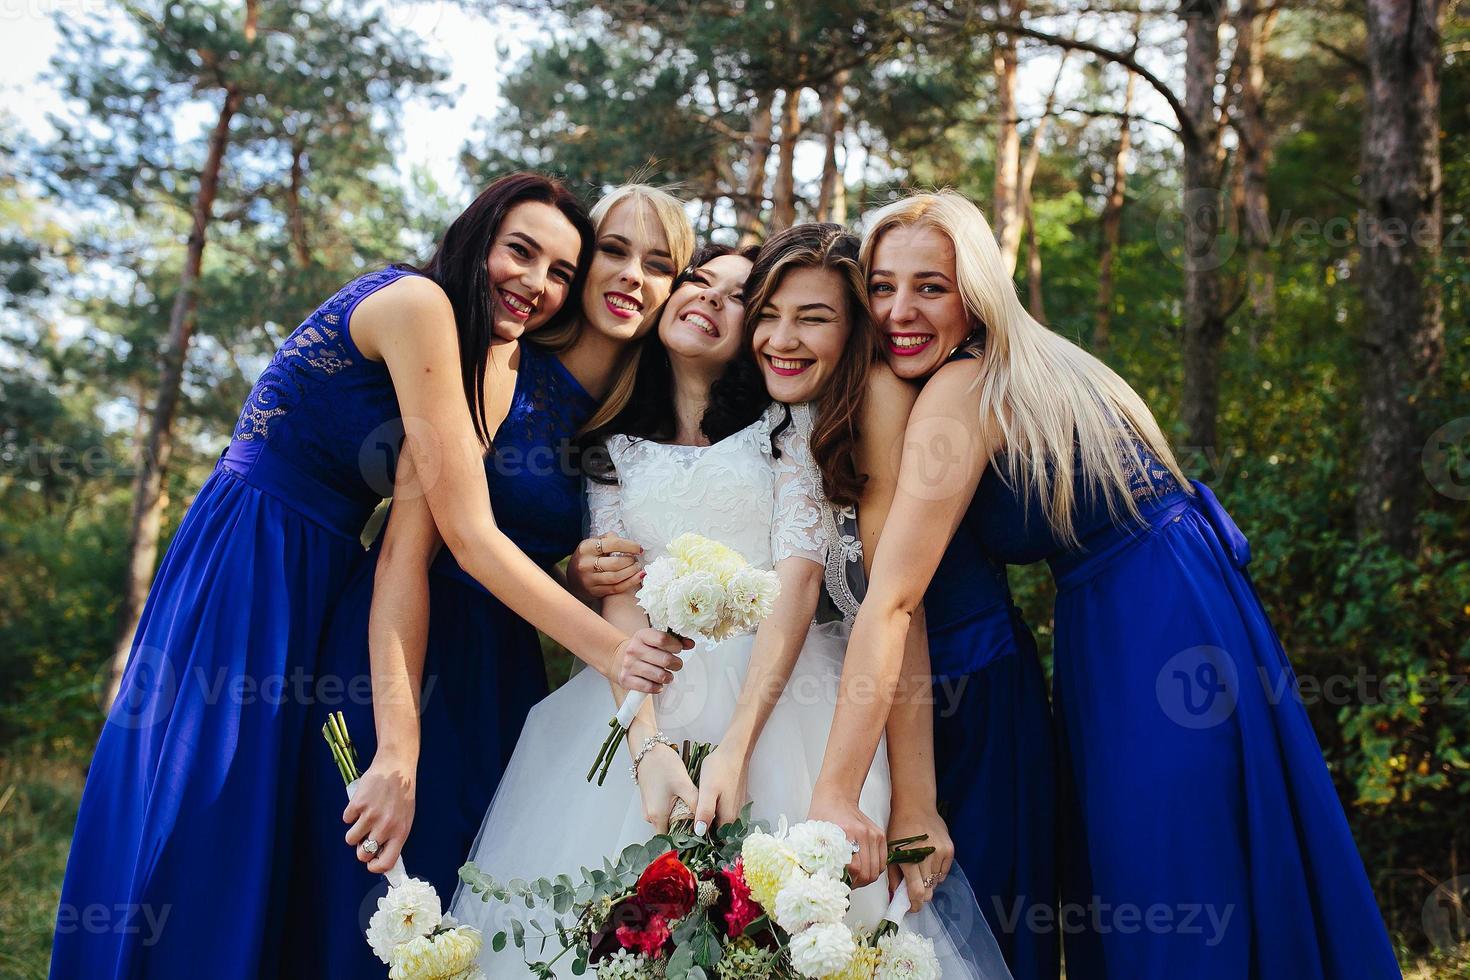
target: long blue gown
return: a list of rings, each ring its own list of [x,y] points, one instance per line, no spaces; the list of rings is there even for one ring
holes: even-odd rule
[[[459,567],[447,549],[442,549],[431,567],[429,629],[420,706],[421,735],[414,822],[401,856],[408,874],[432,883],[447,908],[464,863],[531,707],[549,693],[537,633]],[[378,551],[374,550],[354,575],[338,605],[324,641],[318,673],[344,696],[313,708],[303,761],[297,831],[299,856],[292,879],[287,941],[292,953],[281,975],[317,978],[385,976],[387,968],[374,957],[363,931],[387,885],[384,877],[370,873],[343,839],[347,826],[341,819],[346,800],[342,780],[318,731],[329,711],[342,710],[366,770],[376,748],[367,627]],[[512,404],[485,459],[491,505],[498,526],[531,558],[547,568],[570,553],[580,539],[582,507],[579,472],[566,447],[597,405],[554,355],[523,341]]]
[[[1057,894],[1055,855],[1056,765],[1052,717],[1035,642],[1013,601],[1004,569],[983,555],[973,507],[947,548],[924,599],[932,674],[938,802],[955,844],[958,861],[1015,980],[1054,980],[1059,974],[1060,944],[1055,925]],[[848,542],[843,561],[829,563],[826,588],[837,610],[851,620],[867,590],[855,510],[836,511],[834,540]]]
[[[1131,488],[1145,521],[1117,526],[1103,502],[1086,500],[1079,482],[1076,525],[1081,547],[1066,547],[1053,536],[1038,499],[1023,500],[995,468],[984,474],[974,504],[981,543],[991,558],[1016,565],[1047,559],[1056,578],[1054,692],[1059,731],[1062,917],[1068,980],[1349,980],[1383,980],[1400,976],[1384,925],[1305,709],[1295,696],[1295,677],[1245,570],[1251,554],[1245,538],[1208,488],[1198,483],[1182,488],[1166,469],[1147,457]]]
[[[347,329],[352,311],[364,297],[411,272],[395,268],[373,272],[345,286],[292,333],[255,384],[228,447],[193,502],[160,565],[140,620],[121,692],[104,725],[85,787],[61,897],[51,967],[54,978],[246,978],[275,974],[292,843],[294,796],[312,672],[330,609],[364,554],[358,535],[388,485],[401,431],[397,399],[386,365],[363,357]]]

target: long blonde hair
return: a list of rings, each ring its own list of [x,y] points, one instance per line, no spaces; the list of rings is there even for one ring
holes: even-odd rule
[[[599,232],[607,216],[621,203],[630,201],[639,206],[639,221],[649,211],[666,239],[675,270],[683,270],[693,254],[695,243],[694,232],[682,201],[666,190],[644,183],[622,184],[602,197],[590,211],[591,222]],[[606,396],[581,431],[591,431],[611,420],[625,407],[632,395],[643,344],[642,339],[628,345],[621,357]],[[535,332],[528,338],[556,354],[574,345],[580,337],[585,324],[585,316],[579,315],[560,326]]]
[[[1074,484],[1079,462],[1083,492],[1089,501],[1102,496],[1114,521],[1140,517],[1134,489],[1148,486],[1145,451],[1173,474],[1183,488],[1189,486],[1162,432],[1146,404],[1124,380],[1094,356],[1032,318],[1020,302],[1012,277],[1006,272],[994,234],[978,207],[956,191],[943,190],[932,193],[917,193],[883,207],[869,217],[860,255],[865,269],[871,268],[872,253],[881,235],[897,227],[930,227],[946,235],[954,245],[958,286],[964,305],[978,327],[969,342],[983,353],[978,383],[983,420],[992,420],[1002,434],[1005,475],[1010,486],[1026,501],[1037,495],[1054,535],[1065,544],[1076,545]],[[997,465],[994,453],[987,465]]]

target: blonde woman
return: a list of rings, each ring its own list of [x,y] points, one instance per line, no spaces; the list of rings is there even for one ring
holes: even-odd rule
[[[898,374],[927,379],[908,423],[900,481],[849,647],[840,702],[811,813],[841,823],[866,848],[881,847],[882,833],[857,810],[857,793],[887,719],[889,699],[860,693],[889,690],[900,670],[909,620],[962,521],[993,560],[1015,564],[1047,560],[1055,576],[1055,707],[1059,725],[1062,900],[1057,923],[1064,936],[1069,979],[1399,977],[1390,943],[1305,711],[1290,692],[1294,675],[1246,575],[1249,545],[1208,488],[1186,480],[1145,403],[1107,366],[1025,314],[982,213],[957,193],[910,196],[873,214],[862,250],[873,312]]]
[[[363,937],[364,918],[383,888],[381,876],[401,855],[410,873],[431,883],[446,901],[531,707],[548,693],[536,630],[507,609],[499,594],[470,577],[445,549],[422,493],[399,491],[378,548],[341,600],[321,653],[309,728],[316,730],[331,711],[342,710],[367,768],[352,803],[345,808],[341,782],[320,739],[309,739],[303,763],[302,805],[297,833],[306,845],[293,874],[287,944],[292,953],[286,976],[369,977],[383,972]],[[581,528],[581,475],[572,440],[598,413],[617,412],[628,400],[639,344],[693,250],[693,232],[680,202],[661,190],[637,184],[617,188],[593,207],[594,249],[575,317],[491,350],[486,402],[495,437],[484,464],[496,526],[548,572],[577,545]],[[658,683],[670,677],[666,669],[649,667]],[[413,477],[401,466],[400,485]]]

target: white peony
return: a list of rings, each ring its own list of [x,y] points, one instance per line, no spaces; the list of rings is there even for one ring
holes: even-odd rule
[[[708,635],[719,622],[723,589],[714,574],[704,571],[693,571],[672,582],[665,592],[669,627],[675,632],[686,637],[700,637]]]
[[[483,946],[479,931],[467,926],[433,935],[417,937],[393,950],[389,974],[390,980],[447,980],[464,976],[476,966],[475,961]]]
[[[850,930],[842,923],[822,923],[811,927],[792,936],[789,951],[792,966],[803,976],[817,978],[829,976],[845,969],[857,952],[856,943]]]
[[[832,878],[840,877],[852,856],[851,845],[844,831],[837,825],[827,821],[809,820],[792,826],[786,836],[786,843],[802,866],[811,874]]]
[[[667,590],[674,577],[672,563],[666,559],[660,558],[651,563],[647,568],[645,577],[637,595],[640,605],[648,616],[650,623],[657,627],[667,626],[668,620]]]
[[[880,957],[874,980],[940,980],[940,969],[933,942],[929,938],[908,932],[890,933],[880,940],[878,946]]]
[[[734,573],[728,582],[729,602],[732,613],[750,624],[758,623],[770,615],[780,591],[780,580],[774,572],[747,565]]]
[[[850,887],[838,878],[812,877],[798,874],[790,876],[776,897],[773,913],[778,924],[790,933],[795,933],[816,924],[840,922],[848,911]]]
[[[367,939],[375,954],[385,964],[391,963],[392,950],[414,939],[427,935],[440,925],[442,918],[442,908],[439,897],[430,884],[418,878],[408,878],[402,884],[390,887],[386,895],[379,899],[366,931]]]

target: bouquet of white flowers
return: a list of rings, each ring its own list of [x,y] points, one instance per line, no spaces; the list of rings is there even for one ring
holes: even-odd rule
[[[649,564],[637,598],[653,626],[675,636],[717,643],[756,627],[771,613],[781,587],[775,572],[756,568],[734,549],[694,533],[686,533],[671,541],[665,554]],[[601,785],[630,724],[648,695],[631,691],[608,726],[612,729],[587,776]]]
[[[378,958],[389,967],[389,980],[483,980],[484,976],[476,962],[483,945],[479,930],[458,924],[452,917],[443,913],[441,901],[432,885],[420,879],[407,877],[401,857],[385,875],[390,886],[386,895],[379,899],[366,931],[366,938]],[[349,799],[354,795],[360,776],[360,762],[340,711],[330,715],[322,730],[344,781]]]
[[[798,976],[838,980],[938,980],[941,972],[931,939],[899,930],[909,906],[907,887],[900,885],[879,927],[871,933],[854,932],[844,921],[850,905],[851,890],[844,870],[852,849],[840,826],[824,821],[805,821],[773,834],[757,831],[745,838],[741,853],[745,882],[752,896],[790,937],[787,952],[791,969]],[[890,852],[890,864],[898,854],[900,863],[933,850]],[[911,844],[921,838],[910,838],[900,844]]]

